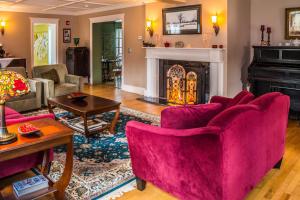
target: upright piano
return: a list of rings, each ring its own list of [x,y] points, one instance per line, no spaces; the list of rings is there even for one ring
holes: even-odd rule
[[[250,89],[254,95],[259,96],[265,93],[278,91],[290,96],[291,105],[290,110],[290,118],[299,119],[300,115],[300,47],[288,46],[272,46],[268,47],[262,46],[253,46],[254,50],[254,55],[253,60],[251,64],[248,69],[248,78],[250,85]]]

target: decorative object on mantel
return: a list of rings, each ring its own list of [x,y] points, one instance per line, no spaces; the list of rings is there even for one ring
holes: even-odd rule
[[[5,56],[5,49],[4,51],[3,46],[4,45],[0,44],[0,58],[4,58]]]
[[[175,47],[178,48],[183,48],[184,46],[184,42],[182,41],[178,41],[175,43]]]
[[[155,47],[156,45],[150,42],[144,42],[143,40],[143,47]]]
[[[151,20],[147,20],[146,25],[146,29],[148,32],[150,37],[153,37],[154,32],[153,25],[153,21]]]
[[[218,45],[212,45],[212,48],[216,49],[217,47],[218,49]]]
[[[296,39],[300,39],[300,23],[299,25],[300,17],[300,7],[296,7],[298,8],[286,8],[286,17],[285,21],[286,21],[285,33],[285,37],[287,40]]]
[[[170,47],[171,44],[167,41],[164,43],[164,45],[166,48]]]
[[[73,39],[74,43],[77,48],[80,42],[80,38],[76,37],[74,38]]]
[[[218,35],[220,31],[220,27],[218,23],[218,15],[217,14],[211,17],[213,25],[213,28],[215,32],[216,37]]]
[[[6,21],[2,19],[0,23],[1,29],[1,35],[3,36],[5,32]]]
[[[71,29],[69,28],[64,28],[63,31],[63,42],[66,43],[71,43]]]
[[[191,34],[201,34],[202,32],[202,26],[201,19],[202,21],[201,10],[201,6],[199,3],[198,5],[184,6],[183,7],[167,8],[163,9],[162,14],[163,12],[163,34],[166,35],[172,35]]]
[[[222,49],[223,49],[224,46],[223,45],[219,45],[219,48]]]

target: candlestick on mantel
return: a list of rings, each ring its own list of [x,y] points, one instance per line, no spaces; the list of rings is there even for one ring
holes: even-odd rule
[[[261,25],[261,30],[260,28],[261,32],[261,45],[264,46],[265,44],[264,37],[265,25]]]
[[[268,37],[267,45],[270,46],[270,39],[271,31],[271,27],[267,27],[267,31]]]

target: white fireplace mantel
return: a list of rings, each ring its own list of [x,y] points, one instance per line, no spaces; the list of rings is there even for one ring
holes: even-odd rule
[[[201,48],[175,48],[153,47],[145,47],[146,51],[147,67],[147,87],[143,96],[155,98],[159,97],[159,60],[162,59],[174,60],[193,61],[208,62],[210,67],[210,96],[219,95],[224,96],[224,55],[225,49]]]

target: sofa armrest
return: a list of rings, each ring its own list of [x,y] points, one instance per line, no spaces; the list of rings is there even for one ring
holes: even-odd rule
[[[43,95],[42,96],[43,103],[44,105],[48,105],[47,100],[48,98],[56,96],[54,94],[54,81],[46,79],[38,78],[37,78],[32,79],[38,81],[42,82]]]
[[[224,105],[228,105],[232,100],[232,98],[230,98],[219,96],[213,96],[210,101],[210,103],[219,103]]]
[[[223,108],[222,104],[217,103],[214,103],[210,104],[205,104],[193,105],[179,106],[169,107],[165,109],[161,112],[161,127],[163,128],[182,129],[188,129],[201,127],[205,127],[209,121],[223,110]]]
[[[175,130],[156,127],[136,122],[128,122],[126,128],[126,133],[128,140],[131,160],[134,174],[141,179],[152,183],[168,192],[176,188],[184,190],[199,192],[200,191],[207,191],[212,198],[198,198],[201,199],[222,199],[222,193],[219,189],[222,183],[221,173],[222,165],[222,146],[220,136],[221,129],[214,127],[209,127],[186,130]],[[188,197],[185,199],[194,199]],[[214,191],[220,191],[219,193]]]
[[[31,92],[35,92],[36,94],[36,106],[37,108],[41,108],[42,102],[42,82],[37,80],[29,79],[28,80],[30,87]]]
[[[70,83],[75,84],[78,86],[80,92],[81,90],[82,92],[84,82],[83,77],[69,74],[68,73],[65,77],[66,83]]]
[[[14,119],[10,119],[6,120],[6,124],[9,125],[15,124],[18,123],[22,123],[26,122],[31,121],[42,119],[48,118],[51,119],[55,119],[55,115],[53,114],[45,114],[36,116],[25,117]]]

